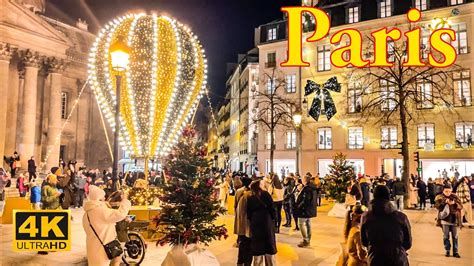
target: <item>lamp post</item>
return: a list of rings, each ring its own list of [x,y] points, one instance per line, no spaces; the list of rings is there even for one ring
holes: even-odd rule
[[[300,109],[293,114],[293,120],[296,130],[296,173],[299,174],[300,168],[300,157],[301,137],[301,131],[302,117]]]
[[[118,142],[120,126],[120,93],[122,76],[128,66],[130,49],[123,40],[124,39],[119,37],[117,41],[110,45],[109,52],[111,60],[112,69],[115,71],[116,87],[116,94],[115,117],[114,146],[113,149],[113,160],[112,175],[113,189],[115,191],[118,178],[118,168],[119,146]]]

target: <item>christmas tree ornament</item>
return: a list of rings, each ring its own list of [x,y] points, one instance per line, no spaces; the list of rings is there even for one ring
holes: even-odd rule
[[[317,121],[319,120],[319,117],[322,111],[322,107],[324,107],[324,112],[328,120],[329,121],[337,112],[335,104],[331,96],[330,91],[341,92],[341,84],[337,82],[337,77],[332,77],[322,85],[311,80],[307,80],[307,84],[305,87],[305,97],[315,92],[315,95],[310,108],[308,114],[312,117]]]

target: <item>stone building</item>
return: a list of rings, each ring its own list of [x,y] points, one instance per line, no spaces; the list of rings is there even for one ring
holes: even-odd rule
[[[87,79],[87,62],[89,47],[96,37],[87,30],[87,23],[79,20],[75,27],[45,16],[45,0],[0,0],[0,96],[2,100],[0,107],[0,156],[11,156],[15,150],[20,154],[22,169],[26,169],[27,161],[31,156],[35,156],[37,165],[44,161],[43,171],[57,165],[60,158],[67,162],[74,159],[80,164],[85,164],[90,167],[107,167],[111,162],[96,100],[90,88],[85,85]],[[83,94],[79,95],[84,86]]]
[[[458,53],[456,64],[462,67],[462,71],[453,74],[453,90],[449,96],[453,112],[441,112],[439,108],[430,105],[414,108],[417,115],[415,120],[409,123],[410,174],[418,171],[413,154],[418,151],[421,162],[420,172],[423,178],[437,177],[439,170],[446,169],[451,175],[456,168],[461,175],[474,173],[474,167],[472,139],[474,124],[472,94],[472,70],[474,66],[474,59],[471,47],[473,42],[474,4],[471,0],[424,0],[402,1],[388,0],[332,1],[321,1],[303,0],[302,4],[322,8],[330,15],[331,25],[329,36],[342,29],[351,28],[360,30],[365,37],[372,31],[396,24],[402,31],[408,29],[406,14],[410,8],[417,8],[422,11],[421,24],[427,28],[441,19],[448,21],[450,26],[456,33],[456,40],[452,43]],[[402,159],[399,144],[402,140],[401,128],[396,123],[389,125],[362,124],[358,122],[360,115],[358,105],[363,106],[368,100],[355,95],[353,83],[346,78],[351,68],[335,68],[330,61],[330,53],[337,47],[329,43],[329,37],[314,43],[303,42],[303,58],[311,63],[311,67],[301,68],[282,68],[279,64],[287,59],[287,19],[280,19],[258,27],[255,34],[260,56],[260,75],[271,72],[275,66],[285,75],[296,75],[296,89],[282,93],[289,97],[298,97],[303,110],[306,114],[313,98],[304,99],[302,88],[308,79],[322,84],[335,75],[342,84],[342,91],[338,93],[331,93],[337,108],[337,114],[329,121],[322,115],[318,122],[307,115],[303,115],[301,147],[299,168],[301,173],[311,172],[325,175],[335,153],[341,152],[347,155],[357,173],[376,175],[387,173],[391,176],[401,176]],[[296,169],[296,146],[287,144],[295,142],[293,130],[281,128],[276,131],[276,145],[274,165],[274,171],[279,172],[281,168]],[[258,132],[258,156],[260,169],[269,170],[269,139],[266,132]],[[304,37],[308,37],[314,29],[314,21],[309,17],[305,17],[303,27]],[[428,50],[427,37],[423,35],[423,46]],[[259,89],[264,90],[266,85],[261,82]]]

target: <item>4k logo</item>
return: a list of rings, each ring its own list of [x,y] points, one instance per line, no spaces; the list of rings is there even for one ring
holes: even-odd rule
[[[69,251],[71,247],[70,232],[70,212],[65,210],[44,210],[40,211],[32,210],[15,210],[13,218],[14,230],[14,234],[13,249],[17,251]]]

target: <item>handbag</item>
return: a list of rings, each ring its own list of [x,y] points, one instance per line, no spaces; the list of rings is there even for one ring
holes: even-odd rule
[[[442,220],[449,216],[450,213],[449,204],[445,204],[444,208],[438,213],[438,219],[441,220]]]
[[[104,249],[109,260],[111,260],[122,255],[123,254],[123,250],[120,243],[117,239],[115,239],[108,243],[104,245],[102,241],[96,232],[91,223],[89,217],[88,213],[87,212],[87,216],[89,224],[94,233],[104,248]]]
[[[345,196],[345,200],[344,204],[350,206],[356,205],[357,202],[356,197],[348,193],[347,192]]]

